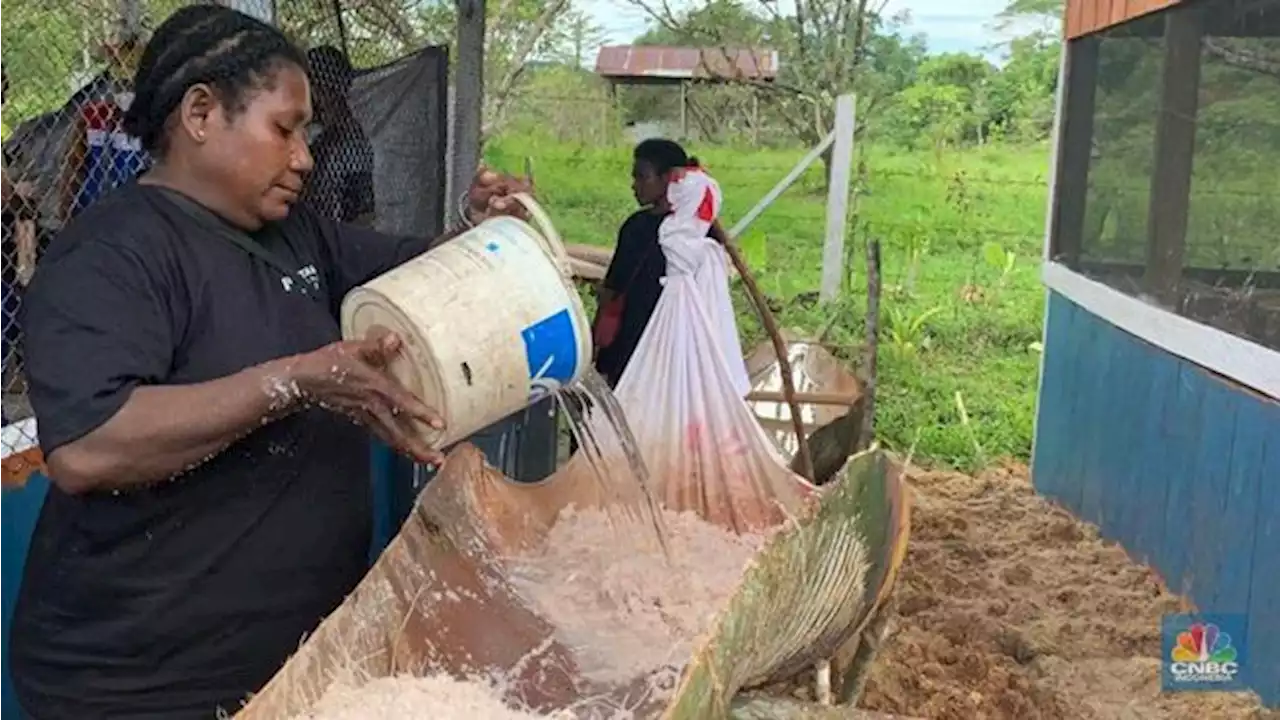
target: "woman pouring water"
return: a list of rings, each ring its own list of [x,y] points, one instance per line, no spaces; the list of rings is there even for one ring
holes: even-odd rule
[[[333,222],[295,202],[313,162],[305,142],[312,97],[303,56],[278,30],[224,7],[200,5],[181,9],[157,29],[142,58],[126,123],[156,161],[149,173],[85,209],[54,241],[26,296],[24,322],[31,397],[52,485],[35,532],[13,624],[10,665],[21,706],[31,718],[214,718],[220,709],[233,714],[247,694],[259,689],[365,573],[371,534],[368,432],[422,461],[437,462],[440,456],[415,438],[414,423],[440,424],[437,415],[382,371],[400,347],[396,336],[341,342],[337,315],[344,293],[429,248],[426,238],[397,238]],[[471,221],[516,205],[506,195],[523,184],[491,173],[469,190]]]

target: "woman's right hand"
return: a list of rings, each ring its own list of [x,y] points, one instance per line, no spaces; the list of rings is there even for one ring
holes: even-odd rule
[[[445,425],[438,413],[412,394],[390,375],[386,365],[401,351],[402,341],[394,333],[386,333],[361,340],[341,341],[299,356],[292,375],[304,400],[347,416],[367,427],[384,442],[424,463],[438,465],[443,462],[443,454],[423,441],[415,427],[415,420],[440,430]]]

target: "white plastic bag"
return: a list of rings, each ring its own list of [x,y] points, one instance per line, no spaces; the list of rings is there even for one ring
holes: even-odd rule
[[[660,227],[659,240],[667,262],[664,292],[614,392],[645,460],[658,497],[667,509],[692,510],[719,524],[747,532],[775,525],[798,506],[807,483],[789,471],[786,461],[755,419],[744,399],[750,387],[729,291],[726,252],[705,234],[720,208],[721,195],[717,183],[702,171],[690,171],[672,185],[669,194],[673,210]],[[708,197],[711,205],[710,219],[706,212]]]

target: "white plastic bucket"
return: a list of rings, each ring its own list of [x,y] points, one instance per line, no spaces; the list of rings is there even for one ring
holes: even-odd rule
[[[492,218],[452,240],[350,291],[342,302],[341,321],[344,339],[362,338],[375,327],[395,331],[404,341],[404,352],[391,364],[391,373],[413,393],[444,416],[446,427],[442,432],[420,424],[420,435],[435,448],[447,446],[524,408],[578,379],[590,362],[592,350],[589,319],[569,276],[569,258],[552,225],[531,197],[519,195],[538,228],[513,217]]]

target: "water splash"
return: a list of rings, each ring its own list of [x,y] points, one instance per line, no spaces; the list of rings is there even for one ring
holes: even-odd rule
[[[605,500],[605,510],[612,517],[615,508],[623,508],[644,526],[651,527],[665,558],[670,562],[669,535],[661,514],[648,471],[620,404],[605,380],[594,368],[588,367],[578,381],[561,389],[556,395],[558,405],[569,419],[570,428]],[[619,450],[624,462],[618,462]]]

